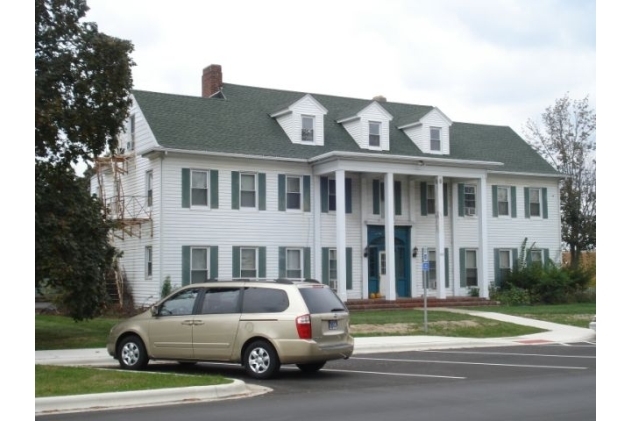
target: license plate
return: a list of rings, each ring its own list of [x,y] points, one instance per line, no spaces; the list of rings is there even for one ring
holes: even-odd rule
[[[338,327],[338,321],[336,320],[329,320],[329,330],[336,330]]]

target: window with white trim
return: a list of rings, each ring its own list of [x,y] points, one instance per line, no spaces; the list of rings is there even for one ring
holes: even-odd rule
[[[505,187],[497,186],[497,200],[498,216],[510,216],[510,187]]]
[[[315,117],[311,115],[302,115],[301,141],[306,142],[314,142],[314,135]]]
[[[146,246],[145,249],[145,278],[151,278],[152,274],[152,246]]]
[[[150,170],[146,172],[146,206],[148,207],[152,207],[153,201],[153,172]]]
[[[478,287],[478,280],[477,257],[477,250],[465,250],[465,265],[466,287]]]
[[[243,247],[240,251],[240,277],[253,279],[258,277],[257,270],[258,265],[257,262],[257,248],[249,248]]]
[[[256,196],[257,198],[256,189],[256,174],[250,173],[240,173],[240,208],[256,208]]]
[[[329,270],[329,280],[331,285],[337,285],[337,254],[336,249],[329,249],[329,254],[328,258],[329,262],[328,266]]]
[[[191,170],[191,206],[209,206],[209,171]]]
[[[430,130],[430,149],[433,151],[440,151],[441,149],[441,128],[437,127],[431,127]]]
[[[543,253],[541,249],[531,249],[530,252],[531,261],[532,263],[543,264]]]
[[[135,149],[135,114],[131,114],[129,122],[129,135],[126,147],[127,151],[131,151]]]
[[[499,262],[498,262],[500,274],[500,279],[505,280],[509,278],[512,268],[511,250],[505,249],[500,249],[498,253],[499,258]]]
[[[381,147],[381,122],[369,121],[369,147]]]
[[[476,185],[464,185],[464,212],[466,216],[476,216]]]
[[[303,279],[303,270],[302,261],[303,263],[302,254],[302,249],[286,249],[286,277],[290,279]]]
[[[302,193],[302,177],[288,176],[286,178],[286,208],[289,209],[300,210],[302,201],[301,199]]]
[[[529,188],[529,201],[530,217],[541,217],[541,188]]]
[[[192,283],[206,282],[209,278],[210,262],[209,256],[210,257],[209,249],[206,247],[202,248],[191,247],[191,262],[190,266],[191,270],[191,274],[190,278],[191,282]]]

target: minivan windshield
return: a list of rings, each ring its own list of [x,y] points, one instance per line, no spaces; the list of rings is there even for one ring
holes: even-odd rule
[[[298,288],[311,314],[327,313],[343,311],[348,311],[344,304],[334,292],[331,289],[317,286],[315,287]]]

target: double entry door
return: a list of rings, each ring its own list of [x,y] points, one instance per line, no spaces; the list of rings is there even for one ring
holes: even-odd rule
[[[395,226],[395,262],[388,262],[386,257],[385,244],[385,230],[384,226],[372,225],[368,225],[368,258],[369,280],[369,294],[385,294],[388,287],[387,281],[390,270],[394,270],[396,283],[395,288],[397,297],[411,297],[410,266],[410,227]]]

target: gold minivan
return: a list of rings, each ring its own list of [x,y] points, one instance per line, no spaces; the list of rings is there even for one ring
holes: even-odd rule
[[[258,379],[267,379],[277,374],[281,365],[296,364],[303,372],[314,372],[320,370],[328,360],[347,359],[353,354],[354,340],[350,333],[349,312],[345,305],[329,287],[314,280],[299,281],[279,279],[275,280],[244,280],[212,281],[184,286],[158,302],[145,312],[117,324],[110,332],[107,345],[108,353],[119,361],[121,368],[135,370],[144,369],[150,360],[173,360],[185,364],[205,361],[239,363],[243,365],[249,375]]]

